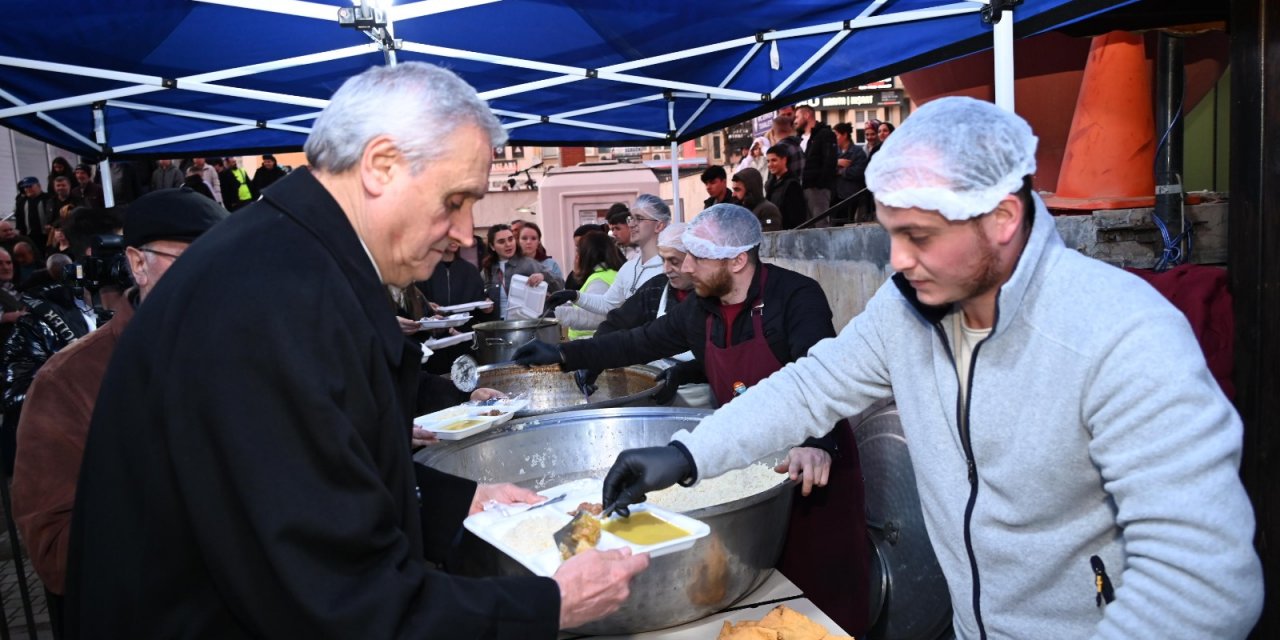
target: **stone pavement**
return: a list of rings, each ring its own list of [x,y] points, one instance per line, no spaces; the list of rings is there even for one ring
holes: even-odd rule
[[[42,584],[22,550],[23,556],[21,563],[25,571],[27,590],[30,600],[32,619],[29,624],[27,619],[19,585],[18,563],[12,557],[11,545],[7,525],[7,515],[0,506],[0,522],[5,524],[0,526],[0,597],[3,603],[4,625],[0,625],[0,640],[52,640],[52,635],[50,629]]]

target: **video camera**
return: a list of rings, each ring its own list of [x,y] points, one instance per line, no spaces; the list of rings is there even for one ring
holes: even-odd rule
[[[104,287],[114,287],[122,290],[131,287],[134,283],[124,255],[124,240],[122,236],[105,234],[93,236],[90,246],[91,250],[90,255],[84,256],[70,266],[68,273],[69,284],[95,292]]]

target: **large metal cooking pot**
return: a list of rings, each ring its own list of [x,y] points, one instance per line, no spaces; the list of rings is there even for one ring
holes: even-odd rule
[[[477,353],[477,361],[482,364],[509,362],[518,347],[535,339],[554,344],[560,342],[560,329],[557,319],[527,319],[525,320],[493,321],[475,324],[472,328],[475,333],[474,349]]]
[[[482,366],[477,369],[480,376],[478,386],[500,390],[510,395],[522,394],[530,399],[530,405],[516,414],[517,418],[542,415],[570,410],[579,410],[627,406],[653,406],[651,396],[661,383],[655,382],[659,369],[646,365],[637,365],[604,371],[597,380],[598,390],[588,398],[579,390],[572,373],[563,372],[556,366],[524,367],[512,364]]]
[[[794,484],[787,480],[764,492],[720,505],[687,513],[709,525],[712,532],[688,550],[654,558],[647,570],[631,580],[631,595],[618,612],[573,631],[590,634],[624,634],[664,628],[699,619],[727,607],[758,587],[770,574],[784,544]],[[585,477],[602,478],[622,449],[664,444],[677,429],[694,427],[710,411],[691,409],[649,407],[576,411],[514,421],[498,430],[464,440],[422,449],[416,459],[432,467],[482,482],[511,482],[538,490]],[[526,568],[467,532],[457,555],[461,564],[449,568],[465,575],[531,575]],[[781,453],[762,459],[770,465],[782,457]]]
[[[952,613],[950,594],[926,531],[912,465],[896,405],[890,404],[870,413],[855,425],[853,431],[859,452],[866,490],[865,502],[868,529],[873,555],[870,567],[872,628],[868,636],[873,640],[931,640],[949,636]]]

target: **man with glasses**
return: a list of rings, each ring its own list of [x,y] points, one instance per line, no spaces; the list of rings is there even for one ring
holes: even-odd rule
[[[522,365],[559,364],[563,371],[599,370],[649,362],[692,350],[693,360],[663,370],[664,390],[673,390],[684,384],[709,382],[716,406],[725,405],[779,369],[805,355],[818,341],[835,336],[831,310],[820,284],[806,276],[759,260],[763,231],[753,212],[738,205],[718,204],[703,211],[690,222],[680,238],[687,253],[680,270],[692,279],[695,294],[643,326],[558,345],[534,342],[516,349],[514,360]],[[810,428],[827,435],[808,439],[790,451],[776,469],[800,481],[801,496],[794,500],[788,538],[778,567],[844,629],[859,635],[867,630],[867,562],[861,469],[850,427],[842,419],[833,430],[830,423]]]
[[[159,280],[195,239],[226,216],[226,212],[209,199],[185,188],[155,191],[133,202],[126,211],[124,228],[125,256],[135,284],[115,307],[112,320],[51,357],[31,385],[17,429],[19,454],[15,462],[13,489],[14,518],[31,555],[32,563],[47,590],[51,623],[60,633],[71,516],[82,453],[99,389],[113,351],[134,310],[154,288]]]
[[[569,289],[550,294],[548,301],[549,306],[557,306],[566,302],[574,302],[578,307],[603,316],[619,306],[630,297],[649,279],[662,273],[662,258],[657,251],[658,236],[671,220],[671,211],[659,197],[649,194],[640,194],[628,212],[627,224],[630,241],[639,248],[639,255],[632,257],[622,266],[609,289],[603,294],[591,294]]]

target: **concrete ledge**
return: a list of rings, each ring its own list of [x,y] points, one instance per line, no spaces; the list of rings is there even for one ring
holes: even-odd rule
[[[822,285],[831,306],[837,331],[864,309],[867,301],[892,273],[889,263],[889,241],[886,232],[878,224],[870,223],[827,229],[812,229],[766,233],[760,256],[767,261],[812,277]],[[1158,230],[1152,221],[1153,209],[1146,208],[1094,212],[1086,215],[1055,217],[1055,223],[1067,246],[1087,255],[1120,267],[1150,268],[1155,265],[1161,241]],[[1186,217],[1195,228],[1191,262],[1203,264],[1226,264],[1227,202],[1186,206]]]

